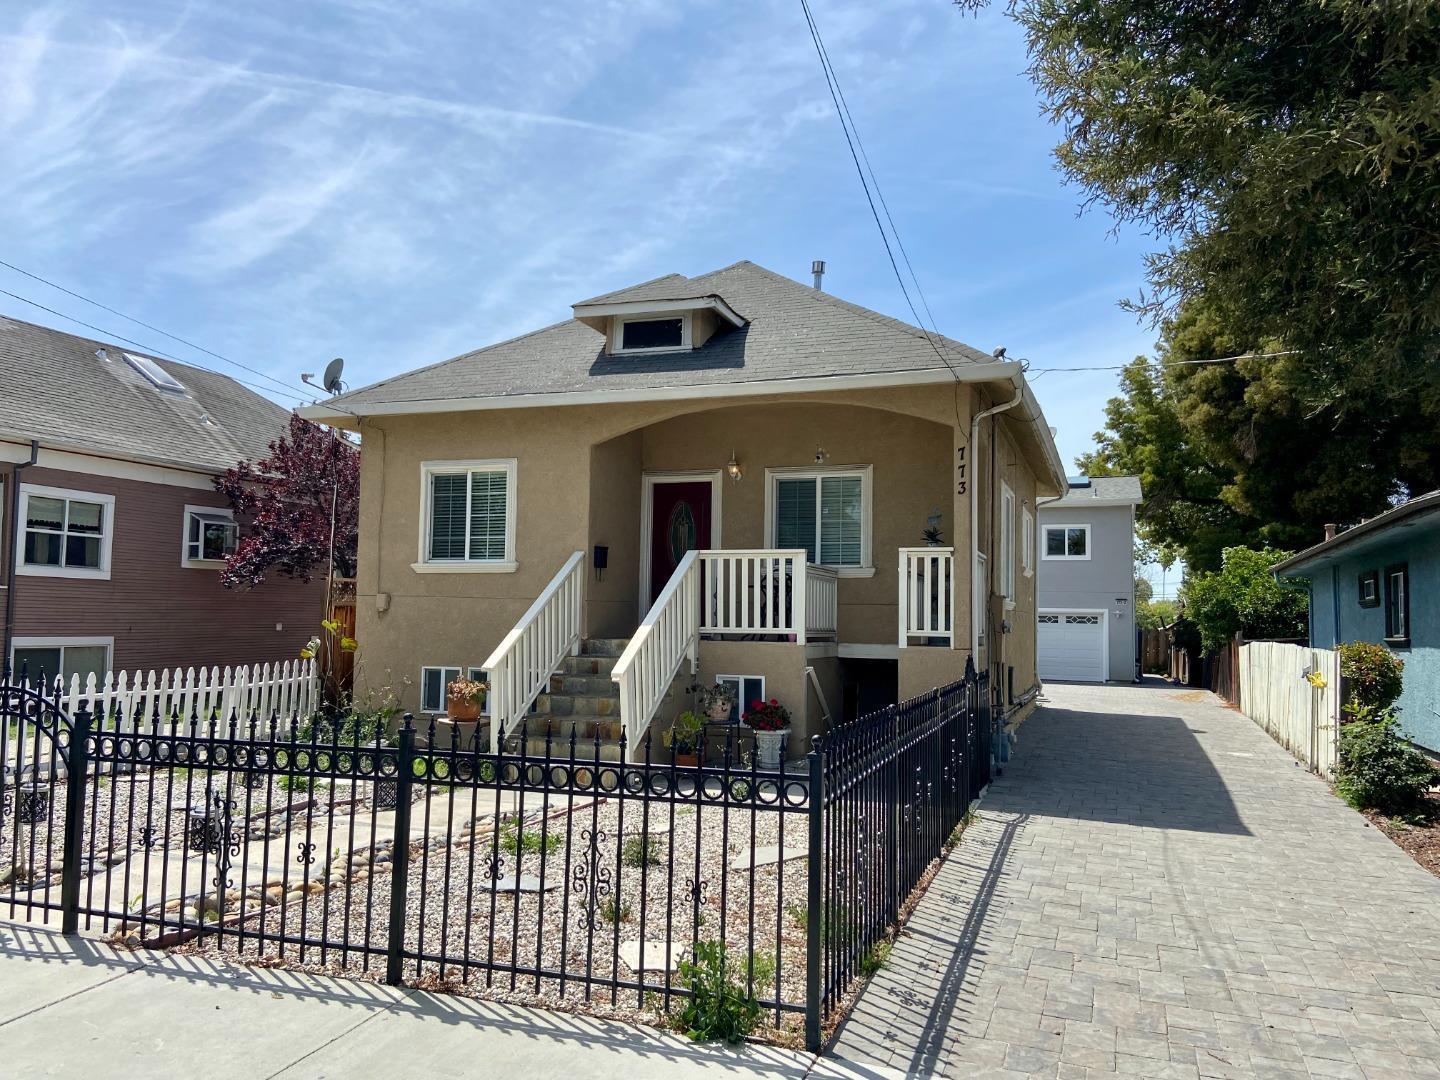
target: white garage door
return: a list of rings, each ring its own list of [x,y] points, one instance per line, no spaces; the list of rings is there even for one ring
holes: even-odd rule
[[[1073,612],[1042,612],[1038,617],[1038,667],[1041,680],[1099,682],[1105,681],[1104,658],[1104,621],[1101,613]]]

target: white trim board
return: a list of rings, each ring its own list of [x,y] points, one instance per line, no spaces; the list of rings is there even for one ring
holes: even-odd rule
[[[134,460],[86,454],[82,451],[62,450],[42,443],[35,468],[68,472],[83,476],[98,476],[214,492],[213,478],[220,471],[202,472],[166,467]],[[29,462],[30,443],[0,437],[0,462],[9,463]]]
[[[723,469],[676,471],[657,470],[643,472],[640,511],[639,611],[642,619],[652,606],[650,572],[652,558],[653,508],[654,487],[658,484],[707,482],[711,483],[711,548],[722,548],[722,511]]]

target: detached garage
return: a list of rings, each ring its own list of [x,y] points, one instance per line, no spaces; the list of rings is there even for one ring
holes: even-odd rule
[[[1041,611],[1038,616],[1037,639],[1039,676],[1044,681],[1103,682],[1107,679],[1108,661],[1106,650],[1106,613],[1102,611]]]

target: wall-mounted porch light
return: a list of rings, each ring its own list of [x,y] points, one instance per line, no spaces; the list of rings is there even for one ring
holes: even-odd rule
[[[829,457],[828,451],[818,445],[814,458],[815,465],[821,465],[825,463]]]
[[[738,481],[742,479],[743,475],[743,467],[738,461],[733,450],[730,459],[726,466],[726,472],[733,481]]]

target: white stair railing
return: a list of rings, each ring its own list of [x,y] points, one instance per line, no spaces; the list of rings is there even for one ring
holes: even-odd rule
[[[500,729],[512,730],[520,721],[566,655],[575,655],[580,648],[583,607],[583,567],[585,556],[584,550],[574,552],[514,627],[498,645],[483,665],[489,678],[490,734],[491,753],[498,753]]]
[[[692,675],[698,668],[698,639],[700,631],[700,552],[691,550],[683,557],[614,667],[612,677],[619,690],[622,720],[631,756],[638,754],[640,737],[653,718],[682,663],[689,659]]]
[[[899,548],[899,647],[904,648],[911,644],[909,638],[941,639],[953,645],[955,628],[954,577],[954,547],[926,547]]]

